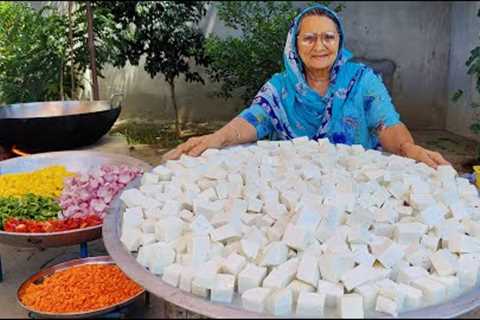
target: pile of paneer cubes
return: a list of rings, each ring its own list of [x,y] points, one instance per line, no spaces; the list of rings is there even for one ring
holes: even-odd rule
[[[477,189],[450,166],[441,166],[436,169],[410,159],[366,149],[359,145],[331,144],[327,139],[313,140],[303,137],[287,141],[265,141],[221,150],[209,149],[196,158],[183,155],[179,160],[166,162],[143,175],[140,187],[125,190],[120,197],[124,205],[121,230],[121,243],[134,255],[139,263],[170,285],[216,303],[231,304],[235,301],[247,310],[271,315],[326,316],[353,318],[385,314],[396,316],[403,312],[441,303],[458,296],[476,285],[480,263],[480,201]]]

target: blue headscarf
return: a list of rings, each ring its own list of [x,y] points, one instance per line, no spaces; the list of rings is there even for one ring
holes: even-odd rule
[[[335,115],[335,110],[341,109],[346,100],[367,67],[361,64],[346,63],[352,56],[351,52],[344,48],[344,36],[343,27],[335,12],[322,5],[316,5],[304,9],[294,20],[289,30],[283,56],[285,71],[274,75],[261,89],[252,102],[261,106],[271,119],[274,131],[271,139],[287,140],[300,136],[296,132],[300,131],[305,124],[310,122],[315,124],[318,130],[311,138],[316,139],[328,136],[334,143],[353,143],[354,137],[349,137],[341,132],[332,132],[330,126],[331,120]],[[330,71],[330,84],[325,96],[321,96],[308,85],[304,73],[304,66],[297,51],[296,40],[301,20],[306,13],[315,9],[320,10],[336,23],[340,38],[338,54]]]

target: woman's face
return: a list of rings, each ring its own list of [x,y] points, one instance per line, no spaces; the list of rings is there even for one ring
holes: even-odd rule
[[[297,38],[297,46],[298,52],[305,66],[305,68],[312,71],[326,69],[330,69],[336,58],[339,47],[339,35],[337,31],[336,24],[329,18],[325,16],[319,16],[311,15],[303,18],[301,22]]]

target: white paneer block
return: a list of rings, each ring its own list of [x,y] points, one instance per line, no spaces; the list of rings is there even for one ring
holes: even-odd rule
[[[326,295],[326,306],[333,308],[340,306],[340,301],[344,294],[344,289],[342,285],[340,284],[327,281],[323,280],[319,280],[317,287],[317,292]]]
[[[428,226],[424,224],[418,223],[396,223],[395,228],[394,235],[394,239],[400,244],[409,244],[413,242],[418,242],[421,237],[428,231]]]
[[[144,220],[143,219],[143,209],[140,207],[134,207],[130,208],[126,208],[126,209],[123,214],[122,224],[122,228],[128,227],[129,228],[139,228],[141,227]]]
[[[195,274],[194,268],[190,266],[183,266],[180,276],[179,287],[182,291],[188,292],[192,292],[192,284]]]
[[[133,189],[128,189],[123,191],[120,196],[120,198],[126,206],[130,208],[137,207],[142,207],[142,204],[146,198],[146,197],[140,190],[136,188],[131,188]]]
[[[128,251],[133,252],[137,251],[140,246],[142,243],[142,237],[143,233],[137,228],[133,229],[123,230],[120,240],[124,245]]]
[[[162,279],[164,281],[170,285],[174,287],[178,287],[179,285],[181,275],[183,267],[179,264],[175,263],[165,267]]]
[[[144,246],[157,242],[155,235],[152,233],[143,233],[141,237],[141,245]]]
[[[298,268],[297,275],[296,274],[297,279],[301,280],[315,287],[318,283],[319,277],[319,270],[318,263],[316,257],[308,254],[304,254],[300,261]]]
[[[216,285],[217,275],[221,269],[222,263],[219,261],[213,259],[203,264],[199,265],[195,275],[194,280],[197,285],[208,289],[212,289]]]
[[[420,214],[422,218],[422,222],[430,226],[436,226],[440,224],[445,220],[445,216],[447,212],[447,211],[444,207],[434,204],[436,205],[431,205],[423,210],[422,210]]]
[[[170,242],[175,240],[181,236],[184,230],[184,224],[182,220],[177,217],[173,216],[168,216],[167,218],[161,219],[156,222],[154,227],[155,231],[155,236],[159,241]]]
[[[448,248],[451,252],[460,253],[480,253],[480,239],[479,239],[459,233],[453,233],[448,239]]]
[[[431,252],[437,251],[439,245],[440,239],[440,238],[433,235],[425,234],[427,235],[423,235],[420,242],[421,245],[429,250],[433,251]]]
[[[413,310],[418,308],[421,307],[422,303],[423,295],[422,291],[411,286],[401,283],[399,285],[398,283],[398,288],[402,293],[405,297],[403,309],[404,310],[408,311],[409,310]]]
[[[447,298],[445,299],[452,299],[457,296],[458,296],[461,291],[460,290],[460,282],[459,277],[453,276],[439,276],[438,274],[435,274],[428,276],[432,279],[445,285],[446,289]]]
[[[286,287],[292,290],[293,296],[293,300],[296,301],[298,300],[299,293],[302,292],[314,292],[315,290],[316,289],[312,286],[308,284],[298,280],[294,280],[290,282],[290,284]]]
[[[170,180],[173,174],[173,172],[169,169],[163,165],[156,166],[158,167],[153,168],[152,172],[158,175],[160,181],[166,181]]]
[[[192,230],[194,235],[199,236],[203,235],[205,236],[211,233],[214,229],[213,227],[205,216],[200,214],[197,214],[194,219],[190,226]]]
[[[163,274],[165,268],[170,265],[175,261],[175,251],[169,246],[164,243],[156,243],[151,251],[151,255],[148,260],[148,266],[150,270],[153,274],[159,275]]]
[[[361,295],[353,293],[354,294],[347,294],[342,297],[340,301],[340,316],[343,318],[364,318],[363,299]]]
[[[326,295],[324,294],[309,292],[301,292],[298,298],[296,310],[296,314],[299,316],[306,316],[323,317],[325,305]]]
[[[267,299],[266,304],[267,308],[266,308],[268,312],[276,316],[287,315],[292,312],[293,304],[293,295],[290,289],[283,288],[281,289],[275,289]]]
[[[359,265],[351,270],[345,273],[341,278],[341,280],[347,290],[350,291],[357,287],[358,287],[369,282],[375,281],[386,278],[388,275],[388,270],[379,270],[379,269],[364,265]]]
[[[251,260],[255,260],[256,259],[260,249],[260,243],[254,240],[247,239],[244,239],[240,240],[240,250],[243,255],[247,258]]]
[[[237,275],[245,266],[247,262],[246,261],[245,257],[241,256],[236,253],[231,253],[224,261],[222,268],[224,272],[234,275]]]
[[[430,256],[431,252],[425,249],[426,248],[419,247],[411,253],[405,256],[405,260],[409,262],[411,265],[421,267],[425,269],[429,269],[432,265],[431,263]]]
[[[373,311],[375,308],[375,306],[379,290],[379,288],[374,284],[365,284],[354,289],[354,293],[356,293],[362,296],[363,297],[363,301],[364,307],[365,312]]]
[[[414,280],[410,285],[422,291],[426,304],[429,305],[437,304],[442,302],[446,299],[447,295],[446,286],[441,283],[434,280],[428,277],[419,278]]]
[[[241,236],[241,231],[233,226],[233,225],[229,223],[213,230],[211,233],[211,237],[213,241],[220,241],[235,240],[240,238]]]
[[[203,298],[208,299],[210,294],[211,290],[200,285],[195,278],[192,280],[191,287],[191,293],[198,296]]]
[[[283,237],[283,241],[290,247],[297,250],[304,250],[313,239],[313,234],[309,230],[302,226],[297,226],[291,223],[286,226],[286,228]]]
[[[413,266],[411,267],[401,268],[399,271],[396,279],[398,283],[403,283],[407,285],[410,285],[412,281],[416,279],[428,276],[429,274],[427,270],[421,267],[417,266]]]
[[[158,183],[159,179],[159,175],[156,174],[156,173],[144,172],[141,179],[141,184],[143,185],[154,184]]]
[[[373,265],[375,261],[375,257],[369,253],[368,247],[365,245],[359,245],[359,247],[353,247],[353,245],[351,245],[351,247],[353,254],[352,256],[355,262],[361,265],[369,266],[373,266]]]
[[[334,283],[338,282],[345,273],[354,268],[355,264],[352,255],[340,254],[325,254],[321,256],[318,259],[321,278]]]
[[[466,255],[462,255],[458,261],[458,270],[457,275],[459,279],[461,288],[464,289],[469,289],[475,286],[478,282],[478,275],[479,271],[480,261],[476,259],[472,256]]]
[[[145,233],[150,233],[154,234],[155,230],[155,225],[156,221],[157,220],[149,218],[151,219],[146,219],[142,221],[141,228],[142,232]]]
[[[252,288],[245,291],[243,293],[241,296],[242,298],[242,305],[246,310],[255,312],[262,313],[266,311],[266,307],[265,307],[267,299],[270,295],[273,289],[269,288],[255,287],[257,288]]]
[[[382,263],[382,265],[386,267],[387,268],[391,268],[403,258],[405,254],[401,246],[396,243],[392,242],[390,245],[376,255],[377,260]]]
[[[233,298],[235,282],[235,276],[230,274],[218,274],[217,276],[216,283],[212,289],[211,288],[211,293],[210,297],[212,302],[216,302],[229,304],[232,302]]]
[[[246,267],[238,274],[238,292],[241,294],[247,290],[253,288],[259,287],[264,279],[267,273],[267,267],[260,267],[252,263],[248,263]]]
[[[298,258],[292,258],[269,273],[263,281],[262,286],[272,288],[285,288],[294,278],[297,273],[298,267]]]
[[[192,263],[195,265],[199,263],[206,261],[209,256],[210,250],[210,241],[209,236],[198,236],[194,235],[191,240],[191,245]]]
[[[397,317],[399,312],[399,308],[396,302],[392,299],[379,295],[377,299],[375,310],[378,312],[382,312],[390,315],[394,317]]]
[[[431,254],[430,259],[434,268],[440,276],[447,276],[455,274],[457,267],[457,259],[450,251],[445,249],[441,249]]]
[[[153,245],[155,244],[150,244],[142,246],[141,246],[138,251],[138,252],[136,260],[139,264],[145,267],[148,267],[148,260],[149,260],[151,256],[153,251],[152,251],[155,246]]]
[[[284,242],[280,241],[274,241],[269,244],[265,249],[262,256],[260,266],[275,266],[279,265],[283,263],[287,260],[288,252],[288,247]]]

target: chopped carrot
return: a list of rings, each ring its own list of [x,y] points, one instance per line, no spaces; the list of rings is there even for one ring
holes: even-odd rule
[[[140,293],[143,289],[130,279],[115,265],[87,264],[56,272],[52,275],[46,278],[42,283],[38,284],[30,283],[20,294],[20,299],[22,303],[33,310],[41,312],[58,313],[68,313],[87,312],[105,308],[124,301]]]

